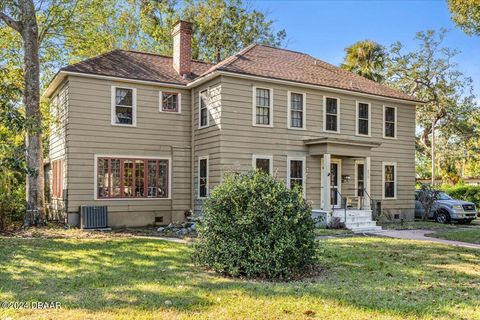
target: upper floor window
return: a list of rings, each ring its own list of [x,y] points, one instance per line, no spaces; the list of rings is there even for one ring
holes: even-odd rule
[[[181,95],[178,93],[164,92],[160,92],[161,110],[163,112],[180,112],[181,108],[180,106],[181,102]]]
[[[305,127],[306,112],[305,107],[305,100],[306,95],[301,93],[288,92],[288,128],[300,129],[304,129]]]
[[[357,134],[362,135],[370,135],[370,104],[368,103],[357,102]]]
[[[289,188],[293,188],[296,186],[300,187],[305,196],[305,158],[290,158],[290,156],[287,160],[287,185]]]
[[[130,88],[116,87],[112,87],[112,124],[116,125],[135,126],[136,124],[136,89]]]
[[[273,91],[272,89],[260,88],[254,88],[254,117],[253,121],[254,125],[263,126],[272,126],[273,121],[273,109],[272,104],[273,96],[272,98]]]
[[[327,131],[335,132],[339,132],[339,116],[340,112],[339,103],[339,99],[337,98],[325,97],[324,102],[324,130]]]
[[[272,174],[273,170],[273,158],[272,156],[262,155],[253,155],[252,160],[252,164],[255,169],[259,170],[268,174]]]
[[[396,198],[396,163],[390,162],[384,162],[383,165],[383,197],[386,199],[391,198]]]
[[[208,89],[204,90],[199,93],[199,126],[200,128],[207,127],[209,126],[208,105]]]
[[[145,159],[123,158],[97,158],[96,194],[97,198],[169,198],[169,159]]]
[[[396,111],[396,107],[392,107],[384,106],[384,137],[387,138],[396,138],[396,117],[397,119]]]
[[[208,178],[209,174],[208,163],[209,159],[208,156],[202,156],[204,157],[199,157],[198,164],[198,196],[199,198],[203,198],[207,197],[208,193]]]

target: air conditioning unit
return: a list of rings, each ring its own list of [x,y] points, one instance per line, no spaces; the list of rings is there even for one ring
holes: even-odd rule
[[[101,206],[85,205],[80,207],[80,225],[82,229],[100,229],[108,227],[108,213],[107,206]]]

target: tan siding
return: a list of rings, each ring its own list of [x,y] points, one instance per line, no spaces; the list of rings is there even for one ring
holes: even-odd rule
[[[270,154],[274,156],[274,169],[279,179],[286,180],[286,156],[307,156],[307,198],[312,202],[314,207],[320,207],[321,181],[321,158],[308,156],[308,149],[304,144],[303,139],[326,137],[348,138],[356,134],[356,101],[371,103],[371,140],[381,140],[382,144],[379,148],[372,149],[371,176],[371,194],[374,199],[382,199],[382,161],[397,161],[397,187],[398,195],[396,200],[385,200],[382,205],[386,210],[399,209],[409,217],[413,217],[414,201],[413,197],[415,170],[414,159],[415,108],[411,105],[385,103],[380,99],[366,99],[344,94],[332,94],[320,90],[308,89],[228,77],[222,77],[222,121],[221,150],[223,162],[223,170],[234,169],[244,170],[250,168],[252,154]],[[256,127],[252,125],[252,86],[273,88],[273,114],[273,128]],[[300,93],[306,93],[306,130],[297,130],[287,129],[287,90]],[[340,98],[340,134],[323,132],[323,96]],[[397,107],[397,140],[383,139],[383,104]],[[354,195],[355,184],[354,159],[332,155],[332,158],[342,158],[342,174],[351,176],[351,180],[343,185],[342,193]]]
[[[190,148],[191,98],[189,90],[175,90],[152,86],[76,77],[69,77],[70,88],[69,133],[68,139],[70,164],[67,169],[70,178],[68,212],[77,213],[80,205],[93,204],[108,206],[112,225],[144,225],[154,223],[155,216],[164,216],[164,222],[184,220],[183,213],[190,208],[190,162],[191,152]],[[172,157],[172,166],[170,199],[94,200],[94,155],[104,154],[137,157]],[[111,86],[133,87],[137,89],[137,120],[136,127],[123,127],[111,125]],[[181,93],[181,114],[159,112],[160,99],[159,94],[160,90]]]
[[[221,169],[221,151],[220,153],[221,141],[222,113],[222,102],[220,78],[216,78],[192,90],[193,94],[194,124],[193,122],[194,132],[194,188],[193,192],[194,200],[194,210],[198,213],[201,209],[202,199],[198,199],[198,158],[201,156],[209,156],[209,189],[211,189],[221,181],[222,174]],[[209,102],[207,107],[209,119],[209,127],[199,129],[199,92],[209,89]]]

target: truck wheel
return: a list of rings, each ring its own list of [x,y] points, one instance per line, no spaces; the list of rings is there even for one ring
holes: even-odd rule
[[[449,223],[450,221],[450,217],[449,213],[444,210],[440,210],[435,213],[435,218],[436,222],[443,224]]]

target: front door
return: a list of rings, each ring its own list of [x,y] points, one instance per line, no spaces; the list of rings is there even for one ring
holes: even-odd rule
[[[340,160],[336,160],[332,159],[331,162],[330,176],[331,200],[331,205],[335,208],[340,208],[341,206],[341,195],[340,197],[341,189],[341,164]]]

